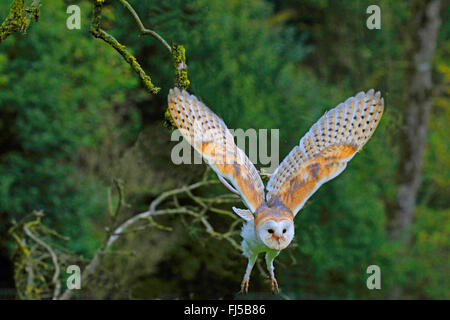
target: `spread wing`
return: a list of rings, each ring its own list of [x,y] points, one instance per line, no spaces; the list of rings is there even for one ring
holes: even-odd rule
[[[220,179],[230,190],[238,192],[249,209],[253,212],[264,202],[264,186],[260,177],[255,167],[242,150],[238,148],[234,142],[233,136],[221,118],[216,115],[203,103],[194,96],[185,91],[181,92],[178,88],[170,89],[168,99],[169,111],[176,125],[186,140],[190,144],[200,153],[210,166],[218,175]],[[233,189],[223,178],[228,179],[236,190]]]
[[[271,177],[267,185],[267,200],[269,205],[276,201],[280,201],[290,209],[295,216],[307,200],[321,185],[339,175],[345,168],[348,162],[365,144],[372,135],[376,128],[382,115],[384,107],[384,101],[379,92],[375,93],[372,88],[367,93],[361,92],[327,112],[316,122],[301,140],[299,145],[294,148],[282,162]]]

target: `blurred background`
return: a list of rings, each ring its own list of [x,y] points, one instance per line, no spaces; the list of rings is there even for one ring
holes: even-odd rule
[[[146,27],[156,31],[165,39],[185,46],[191,92],[203,100],[232,128],[280,129],[280,162],[324,112],[359,92],[374,88],[381,91],[385,101],[385,113],[374,136],[338,178],[321,187],[296,217],[296,242],[281,253],[274,264],[281,295],[271,296],[269,283],[260,269],[254,268],[248,296],[237,295],[247,261],[229,242],[211,236],[199,222],[177,215],[158,218],[157,222],[172,229],[152,227],[124,235],[115,244],[96,271],[73,297],[92,299],[245,299],[254,298],[309,299],[449,299],[450,166],[449,131],[450,31],[448,1],[442,1],[436,15],[429,5],[434,1],[230,0],[180,0],[146,1],[129,0]],[[118,202],[112,179],[121,179],[126,203],[116,218],[119,222],[147,209],[150,202],[163,192],[200,180],[206,165],[174,165],[169,158],[174,144],[164,123],[168,90],[173,87],[173,65],[167,50],[153,38],[140,36],[132,17],[117,1],[105,1],[101,26],[128,47],[161,91],[157,96],[149,94],[123,58],[106,43],[90,36],[91,1],[42,1],[39,22],[31,24],[25,35],[13,34],[0,45],[0,299],[29,298],[49,298],[54,267],[47,254],[28,262],[20,243],[32,249],[37,245],[28,238],[15,239],[11,228],[37,210],[42,210],[43,239],[61,256],[61,283],[64,288],[67,264],[78,264],[83,270],[105,239],[105,228],[112,224],[107,205]],[[67,5],[76,3],[81,9],[81,30],[67,30]],[[381,290],[368,290],[366,268],[377,264],[381,271]],[[381,8],[381,29],[368,29],[366,8],[375,4]],[[219,230],[226,230],[236,220],[208,213],[211,224]],[[228,193],[222,185],[197,191],[202,198]],[[12,1],[0,1],[0,21],[4,21]],[[38,270],[41,276],[31,285],[27,266]],[[431,76],[432,84],[422,78],[419,62],[427,65],[425,77]],[[425,25],[440,22],[435,37]],[[432,50],[431,58],[421,55]],[[231,205],[223,204],[223,210],[230,210]]]

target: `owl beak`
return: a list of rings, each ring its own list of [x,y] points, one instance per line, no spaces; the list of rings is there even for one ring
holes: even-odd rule
[[[274,235],[272,235],[272,238],[278,242],[278,245],[280,243],[280,239],[281,237]]]

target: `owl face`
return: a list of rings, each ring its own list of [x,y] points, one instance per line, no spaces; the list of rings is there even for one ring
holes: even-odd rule
[[[277,250],[281,250],[285,248],[289,245],[292,240],[294,236],[294,226],[292,220],[288,219],[278,220],[272,219],[268,219],[258,226],[256,231],[259,237],[267,247]]]

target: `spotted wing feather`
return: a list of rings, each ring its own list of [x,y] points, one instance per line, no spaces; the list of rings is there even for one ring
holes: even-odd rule
[[[292,211],[295,216],[311,195],[324,183],[332,179],[341,173],[352,158],[365,144],[372,135],[376,128],[383,113],[384,103],[380,93],[371,89],[366,93],[362,92],[335,107],[327,112],[317,121],[300,141],[299,145],[295,147],[282,162],[271,177],[267,185],[267,200],[269,204],[280,201]]]
[[[222,177],[228,179],[241,196],[248,208],[253,212],[264,202],[264,186],[258,172],[252,163],[241,149],[236,146],[233,136],[221,118],[215,114],[203,103],[194,96],[183,90],[182,93],[178,88],[170,89],[168,99],[169,111],[173,120],[183,136],[203,157],[217,174]]]

